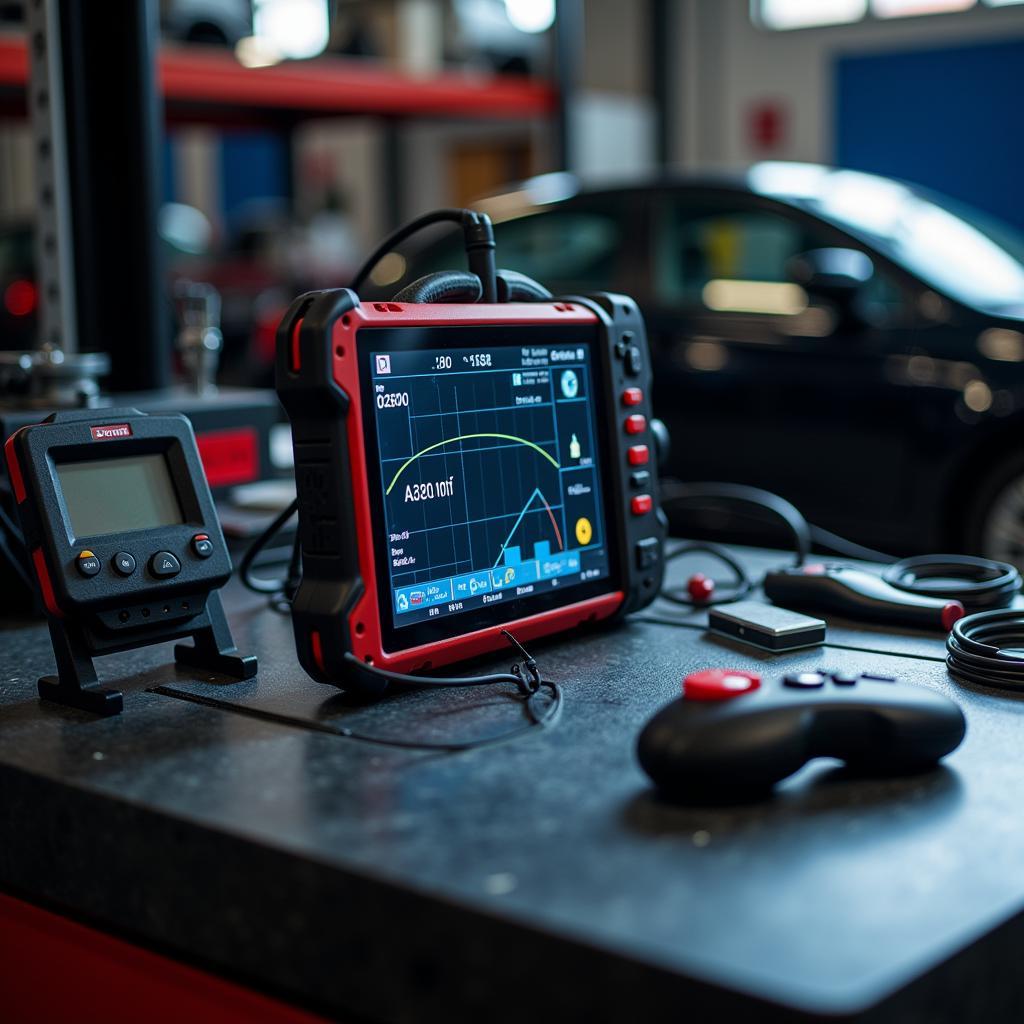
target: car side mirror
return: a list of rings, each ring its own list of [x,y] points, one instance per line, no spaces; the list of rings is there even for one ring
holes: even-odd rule
[[[791,279],[801,286],[811,299],[819,298],[826,300],[836,306],[843,312],[848,312],[857,293],[874,275],[874,266],[870,258],[860,250],[845,248],[820,248],[807,251],[792,258],[787,267]]]

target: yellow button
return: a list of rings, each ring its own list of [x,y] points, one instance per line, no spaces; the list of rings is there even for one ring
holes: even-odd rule
[[[585,517],[581,517],[576,521],[575,528],[575,533],[577,541],[580,545],[585,545],[589,544],[592,538],[592,526],[589,520]]]

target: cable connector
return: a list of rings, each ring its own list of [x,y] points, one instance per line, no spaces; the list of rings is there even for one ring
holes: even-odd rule
[[[525,696],[529,696],[538,692],[543,682],[541,674],[535,660],[518,640],[506,629],[502,629],[502,634],[511,645],[518,650],[523,659],[522,664],[516,663],[512,665],[510,671],[519,681],[518,685],[521,693]]]
[[[462,212],[461,223],[469,270],[479,278],[482,288],[481,302],[493,303],[498,300],[494,234],[491,219],[487,214],[467,209]]]

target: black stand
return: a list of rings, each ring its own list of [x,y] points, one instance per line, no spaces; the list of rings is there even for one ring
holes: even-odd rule
[[[123,710],[123,699],[121,691],[99,686],[90,648],[80,625],[50,618],[48,624],[56,661],[58,676],[42,676],[38,681],[38,692],[42,699],[104,715],[117,715]]]
[[[258,667],[255,655],[240,655],[235,647],[218,593],[210,593],[202,612],[181,626],[156,627],[147,631],[145,637],[127,641],[120,638],[110,640],[100,637],[76,622],[50,618],[48,623],[57,666],[57,676],[44,676],[38,680],[38,692],[42,699],[106,716],[120,714],[123,709],[123,696],[120,690],[100,686],[93,660],[98,655],[112,654],[177,638],[192,637],[195,645],[175,645],[175,663],[244,680],[254,678]]]

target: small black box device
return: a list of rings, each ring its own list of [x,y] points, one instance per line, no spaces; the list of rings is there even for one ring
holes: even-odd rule
[[[15,433],[5,443],[5,455],[27,551],[46,611],[59,674],[39,680],[40,696],[105,714],[116,714],[123,708],[121,692],[98,687],[92,657],[191,635],[196,646],[177,645],[175,660],[246,679],[256,673],[256,658],[237,655],[216,591],[228,581],[232,569],[190,423],[182,414],[147,416],[134,409],[65,411]]]
[[[819,645],[825,641],[826,623],[822,620],[756,601],[743,601],[708,609],[708,627],[711,632],[774,652],[778,652]]]
[[[461,304],[363,302],[349,289],[300,296],[285,315],[278,332],[277,389],[292,424],[303,576],[291,608],[299,659],[310,676],[326,684],[352,680],[351,658],[400,673],[435,667],[506,646],[505,627],[526,640],[622,615],[651,603],[661,586],[666,519],[659,506],[650,399],[651,370],[643,322],[635,301],[615,294],[547,301]]]

